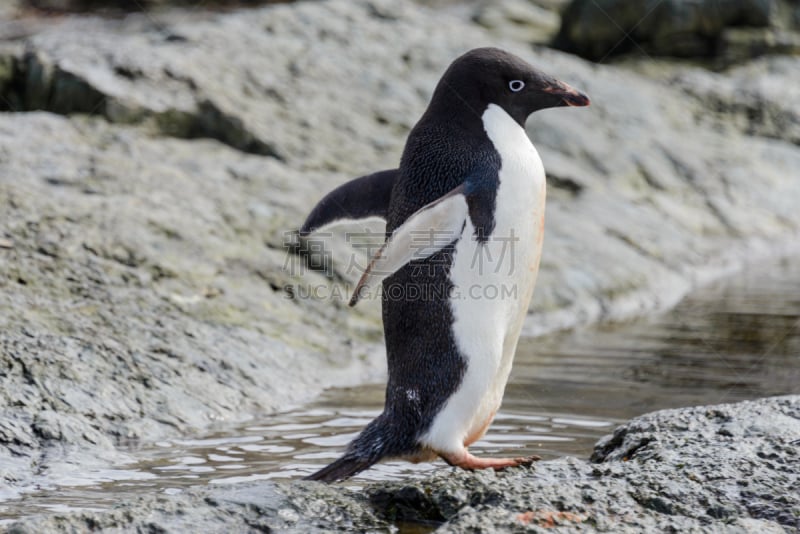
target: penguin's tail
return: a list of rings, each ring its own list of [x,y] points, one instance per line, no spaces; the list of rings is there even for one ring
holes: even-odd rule
[[[391,426],[385,422],[383,414],[368,424],[366,428],[349,444],[346,452],[342,457],[320,470],[305,478],[307,480],[315,480],[325,482],[333,482],[346,479],[367,469],[377,462],[386,457],[402,455],[413,451],[414,446],[409,443],[402,443],[395,434]]]
[[[359,473],[372,466],[379,459],[362,458],[356,457],[350,454],[346,454],[322,469],[305,478],[307,480],[314,480],[328,483],[346,479]]]

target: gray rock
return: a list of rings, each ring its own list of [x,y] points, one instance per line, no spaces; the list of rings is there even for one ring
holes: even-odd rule
[[[173,7],[193,8],[197,6],[190,0],[14,0],[26,7],[40,9],[48,12],[52,11],[63,12],[108,11],[116,10],[123,11],[132,11],[155,10]],[[205,9],[219,5],[223,7],[229,6],[232,2],[223,0],[205,0],[204,5]],[[243,4],[262,4],[290,2],[294,0],[251,0],[239,2]]]
[[[800,528],[800,494],[793,490],[800,482],[800,475],[795,468],[800,457],[800,397],[795,396],[729,405],[661,411],[631,420],[597,445],[591,463],[568,458],[535,464],[532,472],[511,471],[497,475],[493,473],[441,473],[422,481],[371,486],[367,492],[379,516],[395,519],[445,521],[444,532],[487,530],[511,531],[529,527],[591,528],[611,532],[672,531],[773,531]]]
[[[614,54],[639,49],[647,54],[691,57],[713,55],[718,47],[723,31],[730,26],[768,27],[778,14],[778,0],[747,0],[734,2],[670,0],[658,2],[639,1],[619,2],[612,0],[574,0],[563,13],[561,28],[555,42],[556,47],[595,60],[603,60]]]
[[[0,24],[6,23],[9,20],[19,15],[22,8],[22,4],[21,0],[9,0],[0,4]]]
[[[68,119],[52,114],[6,114],[0,127],[0,144],[4,153],[0,194],[9,204],[3,231],[13,246],[0,250],[0,356],[3,376],[0,403],[11,426],[0,442],[0,457],[19,485],[30,485],[70,454],[94,455],[111,463],[128,460],[110,441],[150,440],[225,421],[240,421],[309,398],[331,383],[357,383],[383,365],[381,352],[360,334],[359,314],[339,314],[329,301],[291,301],[283,287],[294,280],[330,285],[321,275],[283,270],[287,257],[282,245],[285,205],[304,210],[303,196],[290,200],[279,185],[302,181],[297,174],[276,161],[249,156],[212,142],[156,139],[94,119]]]
[[[284,484],[262,483],[192,490],[176,495],[156,495],[139,498],[132,502],[124,503],[105,513],[85,512],[27,519],[10,525],[7,532],[11,534],[28,534],[54,532],[96,532],[119,533],[135,531],[168,532],[269,532],[273,531],[298,533],[336,530],[385,531],[386,523],[378,518],[364,501],[338,488],[308,483]]]
[[[728,28],[722,34],[719,53],[728,65],[738,65],[750,59],[768,55],[800,55],[800,33],[795,31],[787,31],[771,28]]]
[[[560,26],[560,18],[558,14],[539,5],[530,0],[504,0],[499,2],[493,1],[482,2],[476,10],[474,17],[475,22],[500,36],[526,42],[546,43],[552,40]]]
[[[514,41],[501,41],[462,18],[401,3],[307,3],[231,14],[188,23],[178,20],[162,26],[136,18],[118,24],[83,18],[36,36],[19,62],[28,106],[66,113],[95,111],[114,123],[142,125],[159,134],[186,138],[211,137],[242,151],[275,157],[306,174],[314,198],[344,178],[396,164],[405,134],[421,112],[440,72],[456,54],[479,44],[502,44],[587,90],[594,98],[594,106],[582,114],[540,113],[530,123],[530,132],[542,154],[553,184],[549,208],[548,237],[541,286],[533,305],[541,318],[536,330],[607,317],[631,316],[647,308],[674,303],[706,271],[724,269],[739,254],[729,247],[753,237],[772,239],[790,229],[782,223],[792,218],[786,209],[741,221],[742,208],[750,199],[766,193],[765,202],[796,197],[795,185],[785,178],[793,164],[794,152],[786,146],[697,126],[697,121],[714,114],[707,101],[688,102],[682,92],[616,69],[597,70],[581,61],[545,50],[525,51]],[[755,174],[782,185],[772,191],[753,191],[760,183],[746,178]],[[741,157],[754,142],[763,157]],[[786,84],[798,84],[796,72],[780,73]],[[304,209],[291,212],[291,227],[300,224]],[[711,259],[730,249],[732,254],[718,265]],[[349,30],[354,24],[365,30],[362,36]],[[353,273],[336,273],[349,280]],[[223,74],[208,77],[209,69]]]
[[[25,519],[9,527],[13,533],[98,530],[109,532],[140,530],[217,532],[250,529],[273,529],[290,532],[327,531],[338,529],[384,531],[394,524],[438,526],[440,532],[525,531],[676,532],[753,532],[780,533],[800,529],[800,476],[796,468],[800,459],[800,396],[790,396],[726,405],[661,411],[635,418],[598,443],[591,462],[569,458],[537,463],[532,467],[498,473],[483,471],[473,473],[445,468],[428,478],[405,482],[372,483],[359,492],[345,487],[302,482],[288,484],[262,483],[196,489],[177,496],[152,496],[121,504],[109,512],[83,512]]]
[[[722,75],[698,69],[686,70],[675,75],[672,80],[714,112],[718,123],[734,127],[748,135],[786,140],[800,146],[800,112],[794,103],[800,96],[800,86],[787,82],[784,74],[800,70],[800,57],[765,57],[728,71]]]

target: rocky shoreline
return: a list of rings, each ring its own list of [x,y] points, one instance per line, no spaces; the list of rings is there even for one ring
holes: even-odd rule
[[[9,526],[9,533],[116,531],[180,532],[184,531],[225,532],[235,531],[324,532],[335,530],[388,533],[394,527],[438,528],[438,532],[569,532],[591,530],[607,532],[742,532],[781,533],[800,530],[800,475],[796,468],[800,459],[800,396],[787,396],[732,404],[659,411],[633,419],[599,442],[589,462],[568,457],[501,472],[467,472],[446,468],[427,478],[405,482],[374,483],[358,489],[312,482],[283,483],[260,482],[197,489],[175,496],[147,496],[104,512],[83,512],[26,519]]]
[[[339,299],[296,298],[303,287],[341,288],[359,274],[348,267],[352,248],[342,232],[332,237],[330,275],[305,269],[305,259],[285,243],[318,197],[349,177],[396,165],[405,135],[421,113],[439,75],[453,57],[474,46],[495,45],[513,51],[592,95],[590,113],[537,114],[527,126],[549,173],[547,233],[541,273],[527,329],[529,335],[601,320],[632,317],[674,304],[691,289],[752,259],[796,246],[800,119],[794,97],[800,84],[800,57],[766,55],[729,71],[713,72],[687,65],[643,68],[597,64],[531,43],[555,32],[551,16],[532,9],[523,17],[510,2],[478,12],[428,8],[412,2],[334,1],[271,6],[223,13],[171,12],[111,19],[88,15],[62,17],[21,39],[0,40],[0,197],[3,203],[0,252],[0,495],[6,499],[46,483],[56,474],[130,461],[124,444],[178,435],[216,423],[243,421],[314,397],[326,386],[356,384],[384,372],[377,301],[353,312]],[[350,498],[326,488],[332,503]]]

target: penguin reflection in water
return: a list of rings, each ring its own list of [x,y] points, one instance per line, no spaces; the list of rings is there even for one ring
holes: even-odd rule
[[[384,411],[353,440],[342,457],[307,478],[332,482],[349,477],[388,457],[417,462],[442,457],[448,464],[466,469],[503,468],[529,464],[538,458],[476,458],[466,448],[484,434],[500,405],[536,279],[542,246],[545,200],[545,172],[539,156],[523,129],[527,116],[540,109],[564,106],[588,106],[589,97],[540,71],[518,57],[496,48],[477,48],[454,60],[439,82],[427,110],[410,133],[398,169],[380,171],[345,183],[320,200],[299,232],[305,236],[333,222],[379,216],[386,220],[387,241],[372,259],[349,303],[355,305],[363,288],[383,280],[383,320],[388,362],[388,379]],[[502,265],[482,265],[480,259],[502,260]]]

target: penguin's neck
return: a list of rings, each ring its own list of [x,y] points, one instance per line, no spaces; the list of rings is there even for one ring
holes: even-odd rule
[[[498,210],[497,230],[512,229],[520,235],[532,227],[542,228],[546,189],[546,177],[540,156],[528,137],[524,129],[501,107],[491,103],[482,115],[482,119],[487,137],[499,155],[501,164],[498,174],[497,205],[504,207]],[[540,230],[532,233],[540,241]]]
[[[532,151],[536,151],[524,128],[501,107],[491,102],[481,116],[482,124],[487,136],[498,152],[502,155],[505,164],[514,164],[515,160],[519,157]]]

